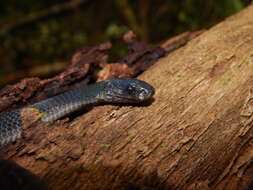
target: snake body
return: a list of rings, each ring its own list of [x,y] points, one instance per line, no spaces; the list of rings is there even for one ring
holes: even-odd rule
[[[29,109],[33,109],[42,115],[41,120],[44,122],[54,121],[67,115],[87,105],[93,104],[104,103],[137,103],[145,101],[149,99],[153,96],[154,92],[154,88],[150,85],[143,81],[135,79],[112,79],[103,81],[90,85],[86,85],[80,88],[68,91],[53,97],[28,106],[18,109],[12,111],[4,112],[0,113],[0,146],[14,141],[22,136],[22,129],[23,121],[21,116],[22,112]]]

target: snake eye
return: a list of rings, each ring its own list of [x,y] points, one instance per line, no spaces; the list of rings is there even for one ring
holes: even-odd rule
[[[131,86],[130,85],[127,89],[128,94],[133,94],[133,93],[135,90],[135,88]]]

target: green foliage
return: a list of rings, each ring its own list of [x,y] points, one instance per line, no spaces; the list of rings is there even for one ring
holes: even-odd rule
[[[118,25],[114,23],[110,23],[112,24],[109,24],[105,31],[106,36],[110,39],[114,38],[118,38],[118,37],[123,35],[123,34],[129,30],[130,29],[126,26],[122,25]]]

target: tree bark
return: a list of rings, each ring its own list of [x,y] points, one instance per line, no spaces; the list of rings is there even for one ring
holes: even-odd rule
[[[106,105],[95,107],[84,115],[82,111],[70,120],[65,119],[48,125],[39,122],[25,129],[24,139],[16,144],[8,146],[4,157],[11,159],[41,177],[53,189],[89,190],[98,189],[218,189],[226,190],[243,189],[253,189],[253,142],[252,138],[253,124],[253,13],[253,5],[231,17],[192,40],[185,46],[161,59],[150,69],[141,75],[140,79],[147,81],[157,89],[154,99],[149,105],[139,106],[116,106]]]

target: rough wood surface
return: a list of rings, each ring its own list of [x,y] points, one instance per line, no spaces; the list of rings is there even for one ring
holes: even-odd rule
[[[163,58],[150,69],[143,74],[140,78],[152,84],[156,89],[154,101],[145,106],[111,106],[107,105],[96,107],[85,114],[81,112],[69,121],[67,119],[51,124],[36,123],[25,130],[24,140],[9,146],[3,157],[13,160],[41,177],[53,189],[91,190],[96,189],[197,189],[205,190],[214,189],[232,190],[237,189],[252,189],[253,169],[253,142],[252,138],[253,126],[253,19],[253,5],[233,16],[195,38],[185,46]]]

